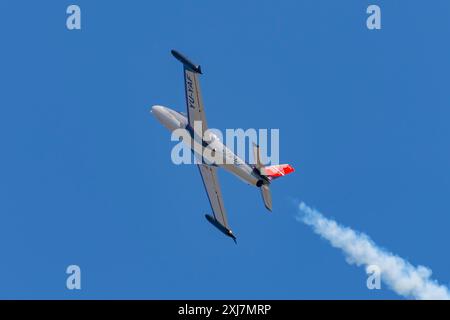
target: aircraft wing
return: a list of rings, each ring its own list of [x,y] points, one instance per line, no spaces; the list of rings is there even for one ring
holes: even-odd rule
[[[195,121],[201,121],[202,127],[201,126],[203,134],[207,129],[206,116],[205,118],[203,103],[201,94],[198,74],[184,67],[185,83],[185,90],[186,98],[187,110],[189,125],[193,128],[195,128]]]
[[[204,112],[203,102],[200,89],[199,76],[202,72],[200,66],[194,64],[181,54],[173,49],[172,51],[173,56],[178,60],[183,63],[184,69],[184,73],[185,91],[187,110],[189,125],[195,129],[194,124],[195,121],[201,121],[203,133],[207,130],[207,126],[206,119]]]
[[[217,175],[217,168],[215,167],[199,164],[198,166],[203,182],[206,191],[210,202],[211,207],[213,211],[214,217],[206,215],[207,220],[215,226],[221,231],[232,238],[236,241],[236,239],[229,227],[227,220],[226,212],[224,206],[222,195]]]
[[[171,50],[172,55],[184,65],[184,72],[185,92],[188,118],[189,126],[195,131],[201,128],[202,132],[200,136],[201,138],[208,128],[206,121],[200,87],[199,80],[199,75],[202,74],[200,66],[193,63],[177,51]],[[236,242],[236,238],[230,229],[227,220],[226,212],[224,206],[221,191],[216,171],[218,168],[202,164],[199,164],[198,166],[203,182],[214,216],[206,215],[206,219],[223,233],[230,237]],[[201,122],[201,127],[197,128],[196,122]]]

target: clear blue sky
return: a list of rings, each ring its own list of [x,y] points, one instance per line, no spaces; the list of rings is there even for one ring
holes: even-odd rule
[[[0,298],[216,298],[361,299],[398,298],[384,286],[381,291],[368,291],[364,269],[346,264],[342,254],[292,218],[297,211],[291,200],[302,200],[342,223],[369,234],[375,242],[416,264],[427,265],[441,284],[450,284],[450,259],[448,254],[450,215],[450,112],[449,85],[450,63],[450,3],[446,1],[280,1],[74,1],[82,10],[82,31],[68,31],[65,26],[66,8],[72,1],[1,1],[0,6],[0,142]],[[214,229],[202,216],[211,211],[196,167],[174,165],[170,162],[170,134],[148,113],[152,104],[161,104],[183,112],[185,108],[181,66],[169,53],[175,47],[203,67],[202,88],[209,126],[217,128],[280,128],[280,161],[292,164],[298,171],[272,184],[274,213],[267,214],[258,191],[224,172],[219,175],[229,219],[238,238],[238,246]],[[65,288],[67,265],[78,264],[82,271],[82,290],[76,293]],[[367,5],[378,4],[382,10],[382,31],[369,31],[365,25]]]

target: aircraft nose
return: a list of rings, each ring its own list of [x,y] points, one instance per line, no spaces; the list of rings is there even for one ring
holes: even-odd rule
[[[151,112],[154,117],[169,130],[172,131],[180,127],[180,122],[174,117],[170,111],[170,109],[159,105],[156,105],[151,108]]]
[[[151,112],[154,117],[160,122],[163,123],[166,121],[167,115],[166,108],[162,106],[156,105],[151,108]]]
[[[156,117],[157,115],[162,113],[164,109],[164,107],[157,105],[153,105],[151,109],[151,113],[153,113]]]

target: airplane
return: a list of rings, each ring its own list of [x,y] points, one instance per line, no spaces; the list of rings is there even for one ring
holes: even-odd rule
[[[151,112],[161,124],[171,131],[179,129],[184,130],[190,141],[183,140],[190,148],[199,161],[198,167],[213,212],[213,216],[206,214],[205,218],[221,232],[231,238],[236,242],[236,238],[229,226],[217,174],[217,168],[221,167],[235,175],[243,181],[260,189],[265,207],[272,212],[272,199],[269,187],[272,180],[293,172],[294,168],[288,164],[266,166],[262,164],[258,145],[253,144],[253,151],[255,164],[249,164],[245,162],[224,145],[217,136],[208,131],[199,82],[199,77],[202,73],[201,66],[193,63],[179,52],[172,50],[172,55],[183,64],[184,79],[187,114],[159,105],[152,106]],[[224,159],[232,160],[218,163],[213,156],[219,155]],[[203,148],[209,149],[210,153],[202,152]]]

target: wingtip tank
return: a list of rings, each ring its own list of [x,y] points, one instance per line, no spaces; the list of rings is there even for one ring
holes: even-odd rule
[[[200,74],[202,74],[202,71],[200,65],[197,65],[193,63],[186,57],[177,51],[175,50],[171,50],[171,54],[187,68],[190,70]]]
[[[206,214],[205,213],[205,217],[207,220],[209,222],[214,226],[220,231],[227,236],[233,239],[233,240],[237,245],[237,239],[236,237],[231,230],[225,227],[216,220],[213,216]]]

